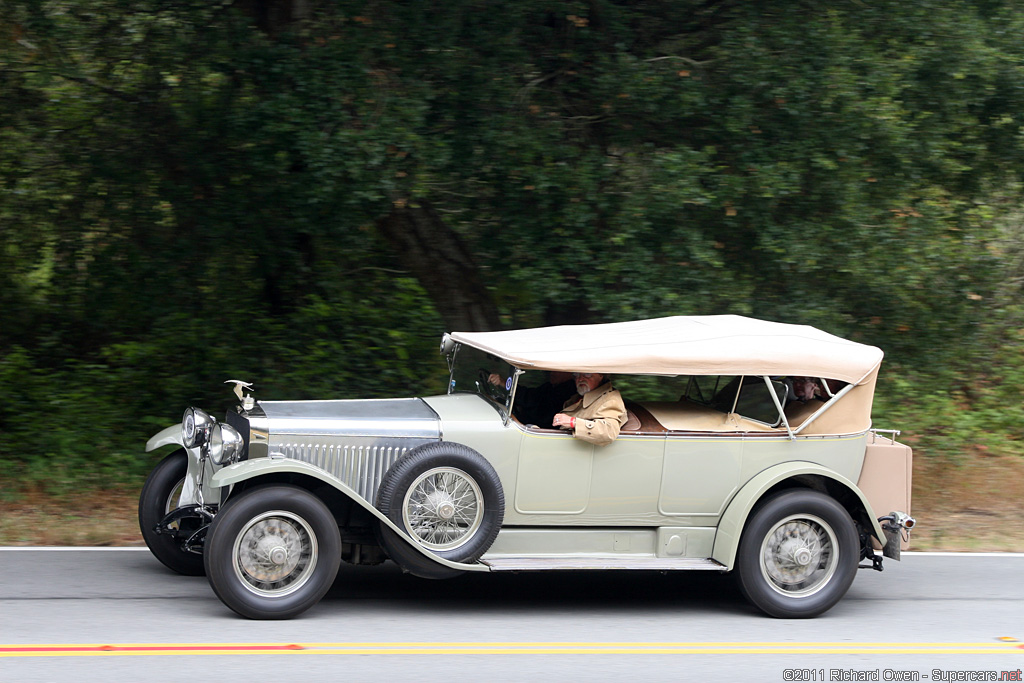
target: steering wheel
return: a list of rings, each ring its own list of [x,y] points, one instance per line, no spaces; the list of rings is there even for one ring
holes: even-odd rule
[[[490,371],[485,368],[481,367],[478,371],[477,387],[479,391],[492,400],[501,404],[505,404],[505,397],[500,388],[494,385],[489,381]]]

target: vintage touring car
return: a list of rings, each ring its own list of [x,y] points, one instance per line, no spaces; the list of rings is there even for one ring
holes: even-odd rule
[[[910,516],[911,450],[894,439],[898,432],[871,429],[871,407],[882,351],[808,327],[730,316],[702,316],[490,332],[445,334],[440,347],[451,369],[447,394],[421,398],[303,401],[256,401],[244,382],[234,381],[238,402],[221,422],[197,407],[148,442],[146,450],[177,446],[150,474],[139,499],[140,526],[147,544],[159,561],[182,574],[205,574],[218,597],[237,614],[252,618],[290,618],[315,605],[333,584],[341,562],[371,565],[389,559],[422,578],[445,578],[465,572],[548,570],[705,570],[735,573],[745,596],[764,612],[777,617],[813,617],[829,609],[845,595],[859,566],[881,569],[883,556],[898,559],[914,521]],[[547,371],[610,374],[627,411],[616,439],[598,446],[520,410],[545,382]]]

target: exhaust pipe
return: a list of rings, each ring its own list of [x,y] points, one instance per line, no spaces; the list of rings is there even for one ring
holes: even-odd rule
[[[916,521],[913,517],[903,512],[895,511],[887,515],[879,518],[878,521],[882,524],[883,529],[892,530],[905,530],[909,531],[915,527]]]
[[[910,531],[916,526],[916,520],[908,514],[898,511],[893,511],[888,515],[878,518],[884,532],[885,538],[883,549],[883,556],[899,561],[901,553],[901,541],[906,540],[909,536]],[[873,567],[880,570],[880,565]]]

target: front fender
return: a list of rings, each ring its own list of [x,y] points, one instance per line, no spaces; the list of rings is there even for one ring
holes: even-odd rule
[[[149,452],[168,445],[176,445],[184,447],[181,432],[181,424],[176,424],[162,430],[148,440],[145,448],[145,452]]]
[[[370,513],[426,557],[441,565],[462,571],[490,571],[486,565],[453,562],[436,556],[418,544],[382,513],[359,495],[356,491],[337,478],[316,466],[296,460],[273,458],[260,458],[255,460],[245,461],[222,468],[212,476],[209,485],[212,488],[227,486],[268,474],[293,473],[312,477],[331,485]]]
[[[774,466],[757,474],[740,489],[730,502],[718,525],[713,549],[712,558],[732,570],[743,529],[752,508],[770,488],[787,479],[801,475],[814,475],[830,479],[845,487],[858,497],[872,523],[874,536],[879,539],[886,539],[883,530],[866,498],[853,482],[832,470],[812,462],[789,462]]]

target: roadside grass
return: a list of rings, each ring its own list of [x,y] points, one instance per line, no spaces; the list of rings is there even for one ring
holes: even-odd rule
[[[53,494],[35,486],[6,494],[0,501],[0,545],[15,546],[130,546],[143,544],[137,520],[137,501],[141,483],[137,486],[127,485],[113,489],[97,488],[77,491],[72,494]]]
[[[1024,552],[1024,460],[1018,456],[992,454],[982,451],[957,463],[937,461],[915,456],[913,491],[913,514],[919,524],[911,536],[911,550],[1014,552]]]

